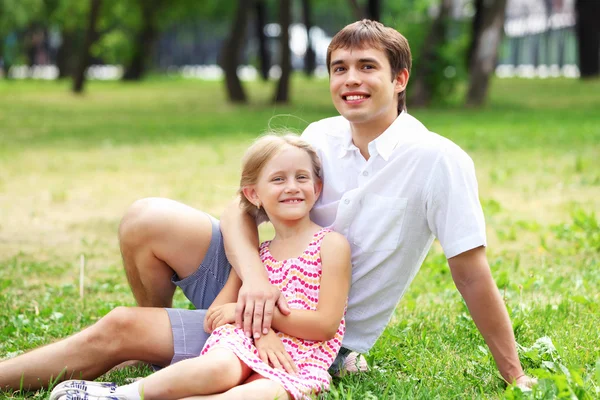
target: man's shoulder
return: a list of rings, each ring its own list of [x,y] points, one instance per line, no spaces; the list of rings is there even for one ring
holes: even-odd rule
[[[467,153],[457,144],[450,139],[435,132],[431,131],[415,118],[407,114],[408,125],[411,131],[410,138],[407,142],[412,148],[413,152],[431,156],[436,158],[440,157],[454,159],[470,159]]]
[[[335,135],[339,133],[349,129],[349,123],[344,117],[340,116],[335,116],[333,117],[325,118],[312,123],[305,129],[302,135],[304,137],[310,137],[314,135],[324,136],[327,134],[331,134]]]

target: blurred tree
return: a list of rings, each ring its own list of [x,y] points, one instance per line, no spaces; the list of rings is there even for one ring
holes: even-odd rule
[[[368,0],[367,5],[367,18],[371,19],[372,20],[380,21],[381,19],[382,0]]]
[[[356,20],[367,19],[375,20],[376,22],[381,20],[382,0],[368,0],[365,5],[361,6],[357,0],[348,0],[351,9],[354,16]]]
[[[482,106],[485,102],[488,90],[490,76],[494,73],[498,54],[498,48],[503,36],[506,5],[507,0],[487,0],[475,3],[476,7],[474,21],[478,21],[479,27],[475,29],[476,33],[472,38],[472,53],[469,66],[469,83],[466,102],[467,106]],[[478,12],[482,15],[477,16]]]
[[[365,12],[358,3],[357,0],[348,0],[351,9],[355,19],[360,20],[366,18],[366,14]]]
[[[316,65],[316,55],[314,50],[312,46],[311,35],[312,22],[311,7],[311,0],[302,0],[302,10],[303,22],[306,30],[307,36],[307,44],[306,51],[304,59],[304,72],[306,76],[311,77],[313,76]]]
[[[44,0],[46,7],[46,19],[45,24],[60,32],[60,44],[57,51],[56,58],[56,65],[59,71],[59,78],[73,77],[76,69],[79,51],[84,41],[86,14],[88,11],[88,3],[83,1],[74,2],[66,0]]]
[[[247,103],[247,97],[241,82],[237,74],[237,69],[240,64],[240,54],[246,37],[247,17],[251,3],[246,0],[238,0],[237,5],[237,9],[231,25],[229,36],[224,43],[221,52],[221,66],[224,71],[226,88],[229,101],[236,103]]]
[[[291,71],[291,54],[289,42],[290,39],[289,30],[291,23],[291,7],[290,0],[280,0],[279,5],[279,22],[281,29],[279,44],[280,42],[280,61],[281,73],[274,98],[274,102],[279,103],[286,103],[289,99],[289,83]]]
[[[256,28],[257,39],[258,41],[260,72],[263,81],[267,81],[269,77],[270,59],[267,44],[267,38],[265,32],[265,27],[267,23],[267,17],[266,8],[264,0],[255,0]]]
[[[579,55],[579,66],[581,78],[587,78],[600,76],[600,25],[597,23],[600,18],[600,0],[576,0],[575,6],[577,17],[576,29],[578,41]]]
[[[0,0],[0,67],[5,78],[9,78],[8,71],[13,64],[18,61],[20,50],[17,35],[42,19],[44,14],[44,3],[40,0]]]
[[[430,26],[425,40],[421,48],[421,53],[420,62],[417,69],[414,70],[413,78],[413,82],[411,86],[411,105],[417,107],[429,106],[434,96],[435,86],[435,70],[444,67],[440,61],[441,54],[439,50],[447,42],[449,16],[452,4],[452,0],[441,0],[440,8],[437,16]]]
[[[132,51],[131,58],[126,68],[123,76],[123,80],[128,81],[140,80],[146,71],[147,67],[147,61],[151,58],[159,30],[159,19],[164,18],[163,8],[173,5],[165,0],[137,0],[136,2],[141,18],[141,26],[135,36]]]
[[[73,93],[82,93],[85,82],[85,75],[87,67],[90,65],[91,57],[91,47],[98,38],[97,24],[99,17],[102,0],[90,0],[90,5],[88,17],[88,23],[86,31],[84,43],[81,49],[73,81]]]

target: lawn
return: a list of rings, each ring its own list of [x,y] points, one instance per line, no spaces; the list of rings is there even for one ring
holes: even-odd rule
[[[271,128],[301,131],[309,122],[336,114],[329,99],[326,81],[293,80],[291,106],[274,106],[268,101],[273,87],[259,83],[247,84],[251,106],[228,106],[220,83],[162,79],[153,79],[141,84],[91,83],[83,98],[70,95],[67,82],[0,82],[0,345],[0,358],[6,358],[76,332],[120,305],[134,305],[121,265],[116,232],[122,212],[136,199],[152,195],[173,198],[218,216],[237,188],[240,155],[255,136]],[[540,378],[540,384],[528,398],[600,398],[600,353],[598,337],[600,322],[600,229],[599,225],[600,191],[600,80],[494,80],[489,105],[482,110],[467,110],[455,103],[411,112],[433,130],[453,140],[472,156],[477,168],[481,201],[486,215],[489,263],[512,319],[522,361],[528,373]],[[415,398],[522,398],[520,391],[505,387],[490,355],[452,281],[443,253],[436,243],[380,340],[367,356],[373,370],[366,374],[336,380],[328,399]],[[48,391],[0,394],[6,399],[46,398]],[[103,378],[120,381],[149,371],[129,369]],[[79,294],[79,268],[83,258],[86,272],[84,298]],[[176,307],[190,307],[181,293],[176,293]],[[265,238],[272,232],[267,226],[260,231]]]

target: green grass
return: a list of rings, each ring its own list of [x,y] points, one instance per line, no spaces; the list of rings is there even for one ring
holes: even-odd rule
[[[252,138],[270,128],[288,127],[300,132],[309,122],[335,114],[325,82],[294,79],[291,106],[276,106],[268,102],[274,87],[259,83],[247,84],[251,106],[234,106],[226,104],[221,83],[158,79],[135,85],[91,82],[83,98],[70,95],[67,82],[0,82],[0,320],[0,359],[69,335],[98,320],[116,305],[134,305],[121,265],[116,230],[123,211],[135,198],[165,195],[217,215],[236,190],[240,156]],[[490,265],[512,319],[523,363],[529,374],[540,377],[540,385],[529,398],[595,398],[600,396],[600,353],[598,342],[600,275],[600,230],[597,212],[600,208],[600,81],[516,80],[494,80],[489,105],[481,110],[467,110],[456,104],[431,109],[410,111],[434,131],[448,137],[468,151],[475,161],[488,230]],[[367,356],[373,368],[370,373],[336,380],[328,399],[405,398],[522,398],[521,392],[506,388],[453,283],[444,256],[436,243],[380,340]],[[84,300],[79,298],[78,271],[81,254],[85,256],[87,276]],[[32,393],[3,393],[4,398],[46,398],[47,391]],[[104,378],[119,381],[148,371],[125,370]],[[178,292],[175,306],[188,307],[187,301]],[[540,338],[549,337],[553,347]]]

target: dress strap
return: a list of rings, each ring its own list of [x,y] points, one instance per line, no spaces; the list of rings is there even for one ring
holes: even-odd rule
[[[331,228],[321,228],[318,232],[314,234],[314,238],[313,239],[309,245],[309,249],[312,250],[320,250],[322,241],[327,234],[333,231]]]

